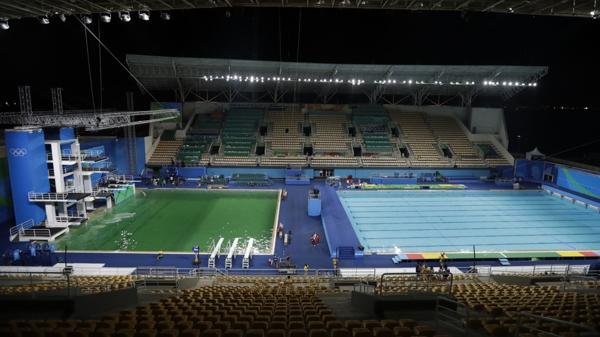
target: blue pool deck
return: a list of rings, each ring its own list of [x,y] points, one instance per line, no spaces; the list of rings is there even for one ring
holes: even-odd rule
[[[499,252],[516,251],[600,250],[600,214],[597,210],[550,195],[543,191],[514,191],[510,190],[490,191],[467,190],[463,191],[337,191],[338,196],[360,244],[364,246],[366,252],[385,254],[417,252],[471,252],[474,244],[478,251]]]

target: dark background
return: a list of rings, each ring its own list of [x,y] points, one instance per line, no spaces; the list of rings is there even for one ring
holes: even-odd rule
[[[314,62],[385,64],[457,64],[540,65],[549,67],[549,74],[539,82],[536,89],[528,89],[502,104],[505,109],[512,151],[523,152],[538,146],[543,153],[551,154],[600,138],[595,116],[599,113],[600,69],[600,20],[580,18],[542,17],[502,14],[390,11],[386,10],[251,8],[209,9],[171,12],[171,21],[159,20],[159,13],[153,12],[150,22],[139,21],[134,15],[130,23],[121,22],[114,13],[111,24],[99,23],[97,15],[90,27],[123,63],[127,53],[174,56],[251,59]],[[53,17],[50,25],[41,25],[34,19],[12,20],[10,30],[0,32],[0,111],[17,111],[17,85],[32,85],[34,111],[51,109],[50,87],[62,87],[65,108],[92,108],[84,29],[72,16],[64,23]],[[135,83],[110,55],[102,51],[100,72],[98,42],[88,36],[95,107],[125,109],[124,91],[136,90],[136,109],[146,109],[150,100],[139,92]],[[590,163],[599,163],[600,142],[558,156]],[[494,106],[498,104],[479,100],[477,106]]]

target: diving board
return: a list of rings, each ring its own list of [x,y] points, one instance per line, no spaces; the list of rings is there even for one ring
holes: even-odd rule
[[[223,245],[224,238],[221,237],[216,244],[215,244],[208,261],[208,268],[215,268],[216,266],[216,259],[219,255],[219,253],[222,243]]]
[[[231,269],[233,261],[235,250],[239,241],[239,238],[234,238],[234,239],[231,245],[230,245],[228,254],[225,261],[225,268],[227,269]]]
[[[250,262],[254,240],[253,238],[250,238],[248,241],[245,251],[242,263],[242,269],[249,269]]]

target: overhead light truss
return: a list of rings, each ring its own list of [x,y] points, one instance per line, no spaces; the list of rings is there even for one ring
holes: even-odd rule
[[[54,112],[34,112],[30,114],[26,114],[19,112],[0,113],[0,125],[14,125],[49,127],[67,127],[84,128],[88,131],[95,131],[139,125],[147,124],[175,119],[179,116],[179,112],[174,109],[161,109],[157,110],[95,113],[78,111],[66,111],[61,114]]]

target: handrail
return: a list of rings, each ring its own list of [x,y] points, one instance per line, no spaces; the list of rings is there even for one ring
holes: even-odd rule
[[[475,312],[463,303],[456,301],[445,296],[438,296],[436,299],[435,318],[436,324],[436,328],[440,329],[439,325],[442,323],[459,330],[464,336],[469,336],[469,330],[464,323],[468,322]],[[450,307],[441,304],[443,303],[448,303],[456,307],[454,310]]]
[[[30,228],[35,226],[35,223],[33,222],[33,218],[28,220],[22,223],[12,227],[9,230],[9,237],[12,238],[12,237],[17,235],[25,229],[30,229]]]
[[[537,315],[525,312],[519,312],[517,322],[517,326],[515,330],[515,336],[519,336],[519,331],[522,330],[523,324],[523,318],[529,318],[550,323],[566,326],[593,333],[594,336],[598,336],[598,332],[592,327],[572,322],[545,316]],[[561,335],[548,331],[543,330],[540,328],[537,328],[543,326],[538,324],[533,326],[528,326],[529,331],[530,329],[548,336],[562,337]]]
[[[28,192],[28,196],[29,200],[67,200],[68,193],[58,193],[50,192],[44,193]]]
[[[20,232],[20,236],[21,235],[25,237],[51,237],[51,233],[50,229],[25,229]]]

